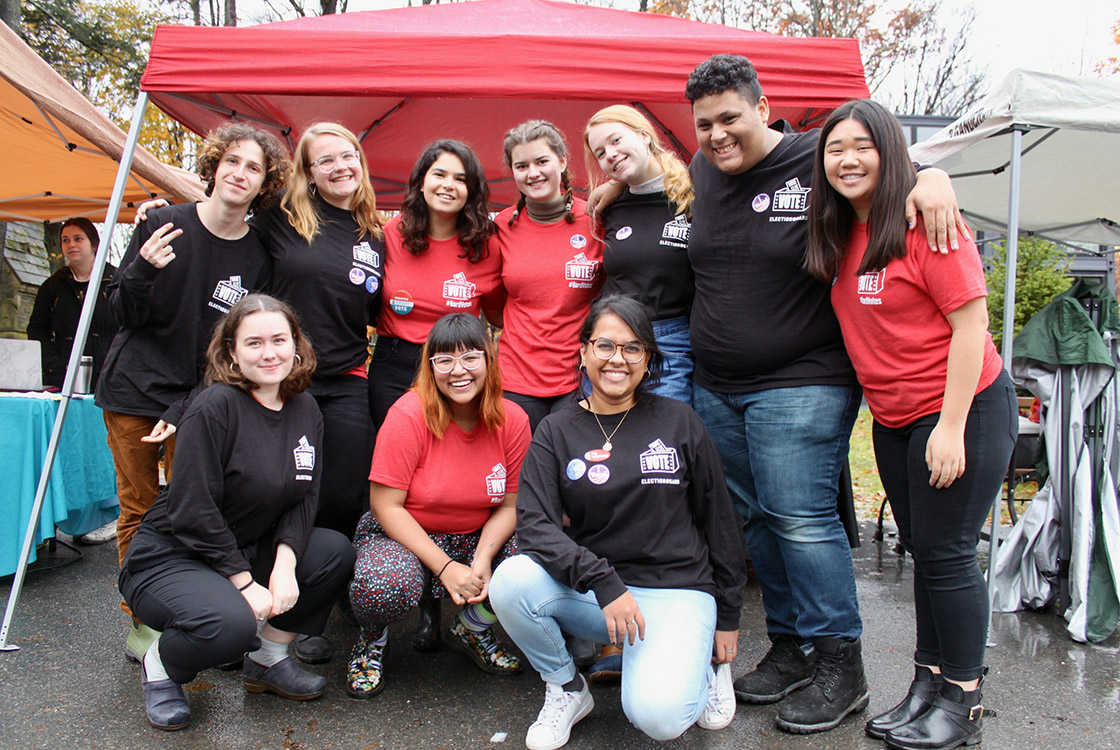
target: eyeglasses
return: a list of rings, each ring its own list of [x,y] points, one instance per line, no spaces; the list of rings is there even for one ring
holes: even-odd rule
[[[608,360],[612,358],[617,350],[621,349],[623,360],[630,364],[636,364],[642,361],[647,351],[645,346],[635,341],[628,342],[623,344],[618,344],[606,338],[599,338],[588,341],[592,346],[592,350],[596,357],[602,360]]]
[[[333,155],[327,155],[311,162],[311,166],[324,173],[329,173],[338,168],[340,164],[344,167],[352,167],[360,162],[360,156],[358,151],[350,150]]]
[[[472,371],[476,370],[485,362],[485,353],[477,350],[468,351],[456,356],[443,354],[430,357],[430,361],[433,367],[437,372],[445,374],[452,371],[457,361],[467,370]]]

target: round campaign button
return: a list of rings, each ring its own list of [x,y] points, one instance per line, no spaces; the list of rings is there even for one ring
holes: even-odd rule
[[[590,482],[597,485],[601,485],[608,481],[610,475],[610,471],[608,467],[602,464],[594,464],[588,471],[588,478]]]
[[[370,274],[365,281],[365,287],[370,294],[374,294],[380,289],[380,277],[375,274]]]
[[[392,294],[389,304],[392,311],[400,315],[408,315],[413,309],[415,304],[410,294],[405,291],[399,291]]]
[[[587,238],[581,234],[576,234],[571,236],[570,241],[571,246],[576,249],[581,249],[587,246]]]
[[[586,470],[586,465],[584,461],[578,458],[573,458],[568,463],[566,469],[567,476],[570,480],[575,481],[581,478],[584,474]]]
[[[629,226],[625,226],[620,228],[616,231],[616,239],[621,241],[626,239],[631,236],[633,229]]]
[[[349,272],[349,280],[356,285],[360,285],[364,283],[366,279],[366,273],[363,269],[356,267],[352,267]]]

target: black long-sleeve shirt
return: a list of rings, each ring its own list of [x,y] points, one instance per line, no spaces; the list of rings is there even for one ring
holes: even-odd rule
[[[319,230],[309,243],[297,233],[278,204],[271,209],[253,217],[251,223],[273,256],[274,266],[269,292],[290,304],[298,314],[303,332],[309,337],[317,357],[316,376],[326,377],[344,374],[365,363],[368,355],[367,325],[374,325],[381,302],[381,285],[385,252],[383,240],[370,236],[358,237],[358,226],[350,211],[337,208],[316,197],[314,202],[320,217]]]
[[[574,403],[544,419],[538,426],[522,469],[517,511],[518,546],[560,582],[580,592],[593,591],[601,607],[612,602],[630,586],[701,590],[715,596],[718,630],[737,630],[746,575],[740,520],[730,503],[718,454],[699,417],[688,406],[671,399],[644,394],[619,427],[623,414],[600,415],[601,429],[593,414]],[[609,458],[601,460],[591,452],[599,450],[617,425]],[[566,513],[571,526],[561,525]]]
[[[96,402],[102,409],[138,416],[159,417],[172,424],[178,424],[188,397],[200,382],[205,365],[204,355],[216,322],[248,292],[261,290],[271,272],[271,261],[255,233],[249,231],[237,240],[222,239],[209,232],[198,217],[196,204],[183,204],[150,210],[146,221],[137,226],[121,264],[110,287],[110,307],[121,328],[113,340],[96,393]],[[139,250],[152,233],[168,221],[184,232],[171,243],[176,257],[161,270],[140,256]]]
[[[42,373],[44,385],[62,387],[89,282],[75,280],[68,266],[52,274],[39,288],[27,327],[27,338],[41,342]],[[93,363],[91,385],[95,386],[114,335],[118,327],[109,308],[108,287],[117,268],[106,264],[83,353],[92,357]]]
[[[171,537],[226,577],[251,568],[242,550],[270,535],[274,544],[290,544],[298,559],[303,555],[318,507],[323,419],[314,398],[305,393],[288,398],[279,412],[265,408],[243,389],[218,383],[200,392],[192,401],[176,433],[175,470],[170,484],[144,516],[142,524]]]

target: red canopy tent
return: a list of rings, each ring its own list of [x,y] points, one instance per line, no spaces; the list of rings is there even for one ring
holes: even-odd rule
[[[531,117],[551,120],[567,133],[578,183],[584,178],[580,133],[590,115],[607,104],[629,102],[648,112],[686,159],[696,147],[689,106],[682,93],[688,75],[698,63],[715,53],[743,53],[755,63],[773,115],[805,128],[843,101],[868,95],[857,42],[849,39],[787,38],[654,14],[622,11],[548,0],[480,0],[469,2],[323,16],[245,28],[161,26],[156,31],[142,87],[158,107],[200,133],[234,116],[256,123],[294,144],[305,127],[317,120],[337,120],[359,134],[370,162],[380,206],[396,207],[415,158],[425,144],[441,136],[462,139],[478,152],[491,182],[495,207],[514,203],[517,195],[501,163],[501,136],[511,127]]]

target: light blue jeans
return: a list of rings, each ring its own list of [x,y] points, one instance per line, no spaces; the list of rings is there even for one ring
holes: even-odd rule
[[[633,725],[655,740],[669,740],[680,736],[699,718],[707,704],[709,683],[713,674],[711,659],[716,620],[716,602],[710,594],[694,590],[629,587],[645,619],[645,639],[623,644],[621,697],[624,713]],[[564,633],[599,643],[609,642],[604,615],[593,592],[582,594],[556,581],[545,569],[525,554],[508,557],[494,572],[490,585],[490,602],[502,625],[546,683],[562,685],[574,679],[578,671],[565,645]]]
[[[694,407],[707,428],[719,453],[733,503],[745,519],[744,537],[759,579],[769,634],[787,634],[806,640],[823,636],[855,640],[862,632],[850,547],[837,511],[837,487],[862,393],[858,387],[819,385],[781,388],[737,394],[717,393],[694,383]]]
[[[692,406],[692,376],[694,364],[690,341],[689,317],[683,316],[653,322],[655,340],[664,357],[664,361],[660,381],[649,390],[654,394],[675,399]]]

